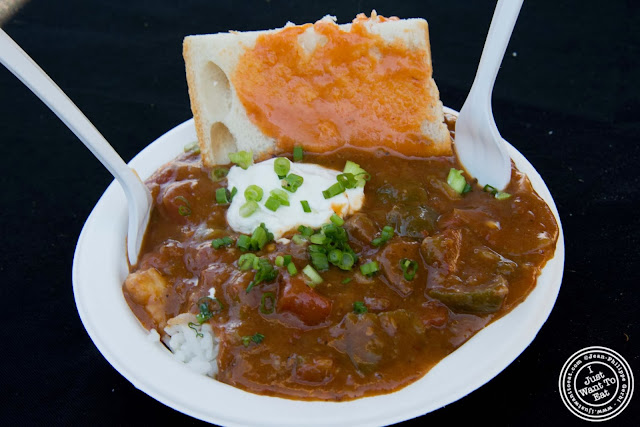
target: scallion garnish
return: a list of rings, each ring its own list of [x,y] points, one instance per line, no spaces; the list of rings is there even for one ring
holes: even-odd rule
[[[369,174],[356,163],[351,161],[347,161],[343,170],[343,173],[348,174],[352,174],[355,179],[356,179],[357,183],[356,187],[364,187],[365,183],[371,178],[370,174]]]
[[[219,249],[223,247],[228,247],[232,245],[234,241],[233,240],[233,239],[228,236],[224,236],[226,237],[214,239],[212,242],[211,246],[215,248],[215,249]]]
[[[281,186],[286,190],[292,193],[296,192],[299,187],[303,184],[304,180],[302,176],[296,174],[290,173],[281,181]]]
[[[275,310],[275,297],[274,293],[270,292],[266,292],[262,294],[259,311],[263,314],[272,314]]]
[[[264,225],[262,222],[254,231],[250,239],[251,245],[252,250],[261,250],[268,241],[273,240],[273,234],[269,232]]]
[[[303,200],[299,203],[301,203],[303,210],[305,213],[309,213],[312,212],[312,211],[309,205],[308,201],[304,200]]]
[[[229,204],[231,200],[231,194],[227,188],[221,187],[216,190],[216,202],[219,204]]]
[[[448,185],[459,194],[463,194],[468,184],[462,174],[464,170],[458,170],[454,168],[451,168],[448,175],[447,180]],[[465,192],[471,191],[470,185],[469,190]]]
[[[275,259],[275,265],[279,267],[284,267],[284,257],[280,255],[277,255]]]
[[[256,271],[254,278],[250,283],[246,289],[246,293],[249,293],[254,286],[264,281],[268,281],[272,280],[276,278],[278,273],[266,258],[258,258],[256,263],[254,261],[254,268]]]
[[[298,230],[303,236],[308,237],[312,235],[314,231],[313,230],[312,228],[304,225],[300,225],[298,228]]]
[[[250,185],[245,189],[244,193],[245,199],[248,201],[253,201],[258,202],[262,200],[263,196],[263,192],[262,188],[256,185]]]
[[[354,313],[359,314],[363,314],[368,312],[368,309],[364,303],[360,301],[357,301],[353,303],[353,309]]]
[[[302,245],[306,243],[307,241],[305,237],[299,234],[296,234],[292,236],[292,242],[297,245]]]
[[[247,271],[253,268],[254,263],[257,258],[256,254],[251,253],[247,253],[240,256],[238,260],[238,268],[242,271]]]
[[[249,166],[253,164],[253,158],[252,151],[239,151],[235,153],[229,153],[229,158],[231,162],[236,164],[242,168],[246,170]]]
[[[293,151],[293,158],[294,162],[299,162],[303,160],[303,148],[300,146],[294,146]]]
[[[238,238],[236,245],[238,248],[244,252],[249,251],[251,248],[251,240],[249,236],[245,235],[240,235]]]
[[[290,169],[290,160],[284,157],[279,157],[275,159],[274,164],[274,170],[280,179],[282,179],[286,177]]]
[[[403,258],[400,262],[400,266],[403,272],[404,278],[408,281],[413,280],[417,272],[418,267],[418,263],[412,259]]]
[[[307,265],[307,266],[303,268],[302,272],[304,275],[309,281],[308,285],[313,288],[314,287],[323,282],[322,278],[318,273],[311,265]]]
[[[311,252],[310,254],[311,262],[315,268],[319,271],[325,271],[329,269],[329,263],[328,258],[326,254],[321,252]]]
[[[340,182],[336,182],[336,183],[332,185],[326,190],[322,191],[323,196],[325,199],[329,199],[339,194],[344,193],[345,189]]]
[[[495,198],[499,200],[503,200],[507,199],[511,197],[511,194],[506,192],[498,191],[498,192],[495,196]]]
[[[511,194],[497,190],[496,188],[488,184],[483,187],[483,191],[491,193],[495,198],[499,200],[503,200],[507,199],[511,197]]]
[[[349,277],[346,278],[341,281],[342,284],[347,284],[353,279]]]
[[[190,216],[192,213],[191,207],[188,201],[185,197],[181,196],[178,196],[174,199],[182,201],[185,204],[178,206],[178,213],[182,216]]]
[[[224,309],[224,305],[216,298],[206,297],[202,297],[197,301],[197,305],[199,312],[196,316],[197,321],[201,324],[210,319],[216,314],[220,312]]]
[[[244,346],[247,347],[253,342],[253,343],[258,344],[262,343],[265,337],[263,334],[257,333],[252,336],[242,336],[241,339]]]
[[[252,215],[259,209],[259,205],[256,201],[250,200],[243,204],[239,209],[239,213],[241,217],[246,218]]]
[[[330,218],[331,222],[337,226],[342,226],[344,223],[344,219],[343,219],[335,213],[333,214],[332,214]]]
[[[270,195],[278,200],[280,204],[286,206],[290,206],[288,193],[280,189],[274,189],[270,191]]]
[[[355,177],[352,173],[342,173],[337,176],[337,181],[346,189],[352,189],[356,187],[358,183],[357,179]]]
[[[266,200],[265,205],[265,207],[270,210],[274,212],[281,206],[281,205],[280,201],[275,197],[271,196]]]
[[[292,262],[292,256],[290,255],[284,255],[283,258],[283,262],[285,266]]]
[[[293,276],[297,274],[298,272],[293,262],[289,262],[287,265],[287,270],[291,276]]]
[[[373,275],[377,272],[379,271],[379,266],[377,261],[372,261],[360,266],[360,270],[362,274],[369,277]]]
[[[309,238],[312,244],[313,243],[318,245],[322,245],[325,241],[326,240],[326,236],[325,235],[321,233],[316,233],[318,234],[311,235]]]
[[[188,322],[188,327],[193,330],[196,334],[196,337],[204,337],[204,335],[196,328],[201,325],[198,325],[193,322]]]
[[[393,237],[394,233],[394,228],[388,225],[384,227],[383,228],[379,237],[373,239],[371,244],[376,247],[378,247],[385,243]]]
[[[200,148],[198,142],[199,141],[194,141],[190,143],[189,143],[184,146],[184,152],[186,153],[190,152],[194,154],[200,154]]]
[[[337,264],[338,267],[343,270],[350,270],[354,264],[356,260],[355,255],[349,252],[343,252],[342,255],[342,259],[341,259],[339,264]]]
[[[212,170],[210,174],[210,178],[215,182],[217,182],[225,178],[226,178],[227,175],[229,171],[227,168],[216,168]]]

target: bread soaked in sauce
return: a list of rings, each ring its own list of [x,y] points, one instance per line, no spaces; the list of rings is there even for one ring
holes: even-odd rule
[[[349,272],[333,266],[320,273],[324,281],[312,288],[300,271],[310,263],[308,243],[270,242],[254,254],[274,264],[277,255],[290,255],[299,273],[291,275],[285,267],[275,267],[278,276],[247,289],[255,274],[254,270],[240,271],[237,259],[244,253],[234,245],[214,249],[211,240],[229,235],[236,242],[239,236],[225,224],[226,206],[215,203],[215,190],[226,186],[225,178],[215,182],[197,155],[185,155],[164,167],[148,180],[155,202],[140,262],[132,270],[133,274],[155,269],[153,292],[162,280],[164,294],[122,287],[128,302],[145,327],[162,329],[164,321],[184,312],[199,313],[198,301],[215,289],[215,295],[223,307],[208,320],[220,342],[217,380],[254,393],[308,400],[345,400],[392,392],[424,376],[427,371],[488,324],[508,313],[530,294],[545,263],[553,256],[559,231],[551,210],[531,187],[528,178],[514,168],[507,199],[501,200],[477,187],[460,196],[446,183],[450,168],[461,168],[454,157],[411,158],[379,148],[344,147],[328,153],[305,153],[304,161],[342,170],[346,160],[354,161],[372,175],[365,187],[365,203],[360,212],[347,218],[343,226],[359,261]],[[394,229],[394,236],[379,247],[371,244],[387,224]],[[358,266],[377,260],[380,270],[371,277],[363,276]],[[415,261],[415,275],[407,279],[406,260]],[[189,212],[179,208],[188,204]]]

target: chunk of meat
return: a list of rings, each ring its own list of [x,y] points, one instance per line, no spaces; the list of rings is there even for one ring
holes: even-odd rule
[[[296,317],[307,326],[314,326],[324,322],[331,312],[332,304],[331,300],[315,291],[307,285],[301,275],[292,276],[288,275],[280,275],[281,280],[280,293],[277,304],[277,313],[283,312],[290,313]]]
[[[330,334],[334,338],[327,344],[338,351],[347,355],[356,368],[361,370],[373,367],[382,359],[385,349],[389,347],[390,341],[388,335],[381,329],[378,317],[372,313],[360,314],[348,313],[339,324],[330,329]]]
[[[129,274],[124,283],[125,288],[131,297],[133,301],[143,307],[161,330],[166,322],[165,308],[166,300],[166,292],[168,287],[168,283],[160,273],[154,268]]]
[[[441,270],[451,273],[456,271],[462,243],[462,231],[458,230],[448,229],[437,235],[426,237],[421,244],[420,251],[426,263]]]
[[[294,372],[294,381],[306,384],[318,385],[327,383],[333,379],[334,361],[332,358],[325,356],[313,356],[311,357],[298,357]]]
[[[421,273],[420,266],[413,280],[406,280],[401,265],[401,259],[407,259],[420,262],[419,249],[419,244],[413,241],[394,239],[392,242],[387,244],[379,255],[378,260],[382,267],[382,271],[386,280],[386,284],[397,293],[404,298],[408,297],[413,291],[413,287],[417,277],[424,273],[424,269]]]
[[[449,307],[452,311],[457,312],[475,313],[480,314],[493,313],[499,310],[509,292],[507,281],[503,276],[497,275],[493,279],[486,283],[480,285],[470,286],[441,287],[429,289],[428,294],[433,298],[437,299]]]
[[[348,218],[345,222],[344,227],[348,232],[350,237],[352,237],[364,244],[369,244],[375,237],[378,231],[378,227],[370,217],[362,213],[356,213]]]
[[[173,183],[168,185],[160,191],[158,205],[160,212],[171,220],[184,222],[189,217],[193,214],[193,210],[196,204],[196,188],[198,184],[198,180],[186,180]]]
[[[433,233],[439,214],[434,210],[425,205],[404,206],[395,205],[387,215],[387,222],[394,227],[398,235],[414,238],[422,238],[427,235]]]

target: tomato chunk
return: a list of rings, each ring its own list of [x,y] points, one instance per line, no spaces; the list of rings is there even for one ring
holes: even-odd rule
[[[327,318],[331,311],[332,304],[331,300],[321,295],[313,289],[306,285],[301,275],[292,276],[286,275],[281,275],[282,280],[280,288],[280,294],[278,299],[277,308],[277,312],[288,312],[294,315],[301,321],[308,326],[312,326],[320,324]]]

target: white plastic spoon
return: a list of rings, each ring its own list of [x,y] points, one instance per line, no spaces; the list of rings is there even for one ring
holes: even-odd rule
[[[454,145],[458,158],[468,174],[477,179],[479,184],[483,186],[488,184],[500,190],[504,189],[509,183],[511,176],[511,161],[495,123],[492,112],[491,97],[495,80],[522,4],[524,0],[499,0],[496,6],[473,85],[457,119]]]
[[[148,190],[137,175],[122,159],[99,132],[77,107],[51,79],[4,31],[0,29],[0,62],[25,84],[30,89],[60,118],[111,173],[118,180],[124,191],[128,202],[129,218],[127,240],[127,251],[130,264],[136,263],[148,221],[151,205],[151,196]]]

